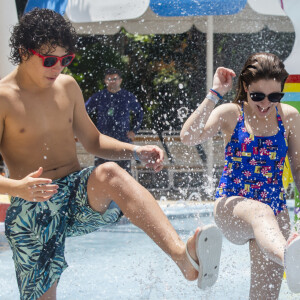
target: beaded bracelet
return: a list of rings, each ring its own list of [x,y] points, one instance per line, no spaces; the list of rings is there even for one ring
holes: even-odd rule
[[[206,98],[214,102],[215,105],[218,103],[219,99],[218,97],[210,92],[210,94],[209,92],[206,96]]]
[[[136,161],[140,161],[140,159],[137,153],[137,149],[141,146],[135,146],[133,150],[133,154],[134,158]]]
[[[215,90],[214,89],[210,89],[210,93],[211,92],[217,96],[222,100],[223,98],[223,96]]]

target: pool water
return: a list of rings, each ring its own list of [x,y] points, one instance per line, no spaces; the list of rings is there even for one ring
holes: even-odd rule
[[[149,300],[168,299],[172,300],[187,299],[191,300],[196,299],[210,300],[219,299],[248,299],[250,276],[250,269],[248,245],[236,246],[223,239],[223,245],[219,278],[216,284],[210,289],[204,291],[197,289],[196,282],[189,282],[184,279],[178,268],[168,256],[143,232],[131,224],[123,220],[120,224],[103,228],[99,231],[80,237],[68,238],[66,244],[66,257],[69,267],[62,275],[57,291],[57,299],[88,300],[100,299],[109,300],[119,299],[138,300],[145,299]],[[186,241],[193,232],[197,226],[213,222],[212,211],[212,206],[202,204],[187,206],[183,203],[164,209],[182,239]],[[1,232],[0,241],[0,300],[13,300],[19,298],[13,263],[11,258],[12,254],[5,239],[3,231]],[[282,285],[279,299],[285,300],[290,299],[300,299],[300,295],[293,294],[289,291],[285,279]]]

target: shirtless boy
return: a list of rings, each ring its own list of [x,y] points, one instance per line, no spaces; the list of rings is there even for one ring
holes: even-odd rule
[[[15,70],[0,81],[0,151],[9,170],[9,178],[0,177],[0,193],[11,194],[11,204],[6,217],[6,235],[12,248],[21,299],[55,299],[57,283],[63,271],[67,266],[64,256],[64,245],[66,237],[92,232],[100,226],[116,222],[123,213],[137,226],[146,232],[174,261],[188,280],[198,279],[198,285],[202,287],[212,285],[217,280],[217,273],[206,277],[202,274],[207,267],[205,255],[199,254],[203,248],[203,237],[213,238],[215,246],[210,245],[205,252],[210,254],[219,263],[221,244],[220,234],[215,227],[197,229],[186,245],[180,238],[150,193],[139,184],[125,171],[116,164],[110,162],[102,165],[81,170],[76,154],[75,135],[87,151],[98,157],[127,160],[132,158],[135,153],[143,163],[157,171],[162,170],[163,154],[162,150],[155,146],[143,146],[135,149],[133,145],[120,142],[100,133],[88,117],[81,92],[76,82],[72,77],[61,74],[63,68],[72,62],[77,37],[73,27],[60,15],[48,9],[35,9],[22,17],[19,24],[14,27],[11,39],[11,59],[18,66]],[[202,266],[200,273],[193,267],[188,252],[194,261]]]

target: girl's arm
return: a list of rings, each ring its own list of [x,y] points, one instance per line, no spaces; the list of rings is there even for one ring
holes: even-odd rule
[[[203,101],[200,105],[186,121],[184,124],[180,134],[181,140],[184,144],[189,145],[195,145],[201,143],[207,139],[212,137],[219,131],[222,126],[222,110],[218,109],[214,109],[219,97],[213,92],[210,92]],[[232,79],[235,75],[234,71],[223,67],[219,67],[216,71],[213,81],[213,90],[222,96],[228,92],[232,87]]]

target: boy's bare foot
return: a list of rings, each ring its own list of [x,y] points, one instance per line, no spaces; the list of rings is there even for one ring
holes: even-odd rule
[[[213,286],[217,280],[220,266],[220,260],[222,244],[222,235],[220,231],[216,226],[211,224],[212,225],[206,225],[201,228],[197,228],[194,234],[187,242],[186,247],[186,252],[184,257],[183,255],[183,259],[177,262],[186,279],[190,280],[194,280],[198,278],[198,287],[202,289]]]
[[[182,256],[184,258],[181,260],[176,261],[176,262],[186,279],[192,281],[197,279],[198,275],[198,271],[194,268],[189,259],[186,253],[186,251],[184,248],[184,252]],[[196,253],[196,238],[199,231],[201,231],[201,228],[197,228],[193,236],[189,238],[186,244],[187,249],[194,261],[198,263],[199,265],[198,259]]]

